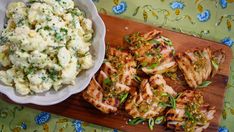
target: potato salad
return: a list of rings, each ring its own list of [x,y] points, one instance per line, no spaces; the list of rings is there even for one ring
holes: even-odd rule
[[[74,6],[74,2],[71,0],[29,0],[29,3],[15,2],[9,4],[6,11],[7,23],[0,36],[0,65],[1,69],[0,74],[0,81],[6,85],[14,87],[19,94],[24,95],[46,92],[52,88],[57,91],[64,85],[74,85],[77,75],[83,70],[91,68],[94,63],[90,50],[91,43],[93,35],[92,21],[86,18],[84,13]]]

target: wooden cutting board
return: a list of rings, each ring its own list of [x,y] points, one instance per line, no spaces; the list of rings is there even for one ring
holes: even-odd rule
[[[105,23],[107,30],[106,38],[106,42],[113,46],[124,46],[122,42],[125,35],[135,32],[146,32],[150,31],[155,28],[164,32],[161,34],[171,39],[174,45],[177,52],[185,51],[185,50],[198,47],[204,47],[209,46],[213,49],[218,49],[222,48],[226,53],[226,59],[221,68],[221,70],[212,80],[212,84],[208,87],[201,90],[204,96],[206,101],[211,105],[216,107],[215,117],[212,121],[209,127],[206,131],[212,132],[216,132],[218,128],[221,117],[224,101],[224,95],[226,90],[226,86],[230,70],[230,64],[232,56],[232,53],[230,48],[224,45],[214,42],[210,41],[179,33],[178,33],[144,24],[105,15],[101,15]],[[120,110],[118,113],[107,115],[102,113],[95,108],[91,105],[82,99],[81,94],[77,94],[72,96],[63,102],[52,106],[44,106],[28,105],[24,105],[27,106],[44,111],[50,112],[56,114],[93,123],[108,127],[130,132],[137,131],[135,132],[149,131],[147,124],[143,124],[135,126],[126,125],[129,118],[126,112]],[[167,83],[173,87],[180,90],[185,88],[184,87],[171,82]],[[164,126],[155,126],[154,131],[160,132],[165,130]],[[11,101],[5,97],[7,96],[1,95],[1,98]]]

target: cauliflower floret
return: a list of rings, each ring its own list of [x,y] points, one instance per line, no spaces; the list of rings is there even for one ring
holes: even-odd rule
[[[77,59],[78,58],[72,57],[71,61],[67,67],[66,66],[64,70],[62,70],[62,77],[61,75],[63,82],[63,84],[74,84],[74,81],[76,77],[77,73]]]
[[[66,67],[69,63],[71,59],[71,55],[69,51],[64,47],[59,49],[57,57],[58,57],[59,62],[62,67]]]
[[[77,33],[81,36],[83,36],[85,33],[84,29],[82,27],[78,18],[79,17],[74,17],[72,23],[72,27],[75,27]]]
[[[31,7],[28,12],[28,17],[29,23],[33,24],[33,25],[44,22],[48,19],[50,19],[50,16],[53,16],[52,9],[52,7],[51,6],[44,3],[35,3],[31,5]]]
[[[80,65],[81,63],[81,68],[83,69],[87,69],[91,68],[94,64],[94,62],[92,58],[92,55],[88,54],[89,55],[85,55],[85,56],[80,58],[79,61]]]
[[[64,14],[63,17],[63,18],[66,23],[67,24],[71,23],[73,19],[72,14],[70,13],[66,13],[68,14]]]
[[[13,2],[9,4],[7,8],[6,14],[8,18],[12,17],[13,15],[17,15],[26,16],[27,14],[26,10],[27,12],[26,5],[22,2]]]
[[[62,87],[62,80],[58,80],[54,82],[53,85],[54,90],[57,91]]]
[[[30,84],[30,89],[36,93],[41,93],[49,90],[52,86],[52,81],[49,81],[45,82],[41,83],[43,84],[37,85]]]
[[[12,86],[14,79],[16,76],[16,72],[15,68],[12,68],[6,71],[0,71],[0,79],[5,85]]]
[[[47,76],[49,75],[47,75],[45,70],[42,70],[38,71],[34,74],[30,74],[27,76],[30,83],[29,88],[30,86],[30,89],[36,93],[41,93],[49,90],[52,86],[52,80]]]
[[[82,27],[87,31],[93,31],[92,26],[92,21],[89,19],[84,18],[82,22]]]
[[[31,90],[30,91],[28,82],[25,81],[25,80],[18,78],[16,79],[14,79],[16,90],[19,94],[24,95],[25,95],[29,94]]]
[[[60,1],[56,0],[41,0],[44,2],[48,4],[53,7],[53,11],[56,15],[60,15],[64,13],[65,11],[65,10],[74,8],[74,2],[71,0],[58,0]]]
[[[70,40],[67,46],[69,50],[73,52],[74,51],[78,52],[78,54],[84,54],[88,52],[90,48],[88,47],[92,44],[83,41],[81,37],[77,34],[74,33],[72,36],[71,42]]]
[[[38,50],[34,51],[33,51],[28,59],[29,63],[33,65],[32,66],[36,67],[43,68],[46,66],[47,66],[48,62],[47,55],[39,52]]]
[[[41,30],[38,31],[38,32],[46,43],[49,45],[47,46],[58,46],[58,44],[54,42],[54,39],[52,35],[54,35],[55,32],[53,31],[49,31],[44,29],[40,29],[42,26],[41,25],[38,27],[37,28]]]
[[[27,51],[31,51],[35,50],[42,51],[45,49],[46,49],[47,44],[37,32],[33,30],[30,30],[29,27],[17,27],[14,32],[13,35],[8,37],[11,42],[14,43],[18,44],[22,50]]]
[[[27,75],[28,79],[32,85],[33,84],[37,85],[41,84],[46,77],[46,73],[45,70],[42,70],[35,73],[36,74],[31,74]]]
[[[59,2],[62,7],[66,10],[74,8],[74,4],[73,0],[60,0]]]
[[[9,58],[8,53],[9,55],[8,51],[9,53],[9,46],[7,45],[2,45],[4,46],[0,46],[0,65],[4,66],[5,67],[9,66],[11,64]]]
[[[53,29],[51,30],[56,30],[66,27],[66,25],[62,18],[61,18],[57,16],[51,16],[51,21],[48,21],[42,24],[42,26],[49,26],[49,27]]]
[[[12,78],[9,77],[6,71],[0,71],[0,81],[6,85],[11,86],[12,86],[12,80],[13,82]]]
[[[59,65],[52,62],[48,63],[48,68],[51,69],[55,70],[56,71],[61,71],[63,68]]]
[[[17,51],[14,53],[9,55],[9,58],[12,64],[16,66],[21,68],[28,67],[29,67],[30,64],[28,62],[28,57],[30,56],[27,52],[23,52]]]

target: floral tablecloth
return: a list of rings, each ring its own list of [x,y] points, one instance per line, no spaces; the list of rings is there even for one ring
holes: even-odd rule
[[[170,29],[179,32],[190,34],[199,37],[219,42],[229,46],[234,53],[234,47],[231,46],[234,44],[234,27],[232,26],[234,23],[234,0],[93,0],[97,7],[99,12],[111,15],[115,15],[126,19],[130,19]],[[50,132],[75,131],[79,132],[84,131],[93,132],[91,131],[100,132],[104,131],[107,132],[118,131],[115,129],[111,129],[84,122],[76,119],[72,119],[51,114],[23,107],[19,105],[12,105],[0,100],[0,132],[16,131],[14,132],[23,131],[33,132],[40,131]],[[223,112],[223,117],[221,122],[219,131],[221,132],[234,131],[234,97],[233,99],[234,91],[234,61],[232,61],[230,78],[227,87],[227,92],[225,98],[225,108]]]

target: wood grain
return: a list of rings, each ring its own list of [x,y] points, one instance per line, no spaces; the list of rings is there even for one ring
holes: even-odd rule
[[[185,51],[185,50],[198,47],[204,47],[209,46],[213,49],[218,49],[222,48],[226,53],[226,59],[224,63],[221,68],[221,70],[212,80],[212,84],[207,88],[201,90],[204,96],[206,101],[211,105],[216,107],[217,111],[215,114],[215,117],[212,121],[209,127],[206,131],[211,132],[216,132],[218,128],[220,121],[222,111],[224,102],[224,95],[226,90],[226,86],[230,70],[229,68],[232,56],[232,53],[230,48],[224,45],[214,42],[179,33],[174,32],[164,29],[160,28],[155,28],[159,30],[163,31],[163,35],[171,39],[175,47],[177,52]],[[78,119],[89,122],[112,128],[116,128],[120,130],[132,132],[137,131],[150,131],[146,124],[134,126],[127,125],[127,122],[130,117],[122,110],[118,111],[118,113],[108,115],[104,114],[97,110],[91,105],[82,99],[81,94],[77,94],[72,96],[63,102],[56,105],[48,106],[25,105],[26,106],[37,109],[72,118]],[[125,35],[135,32],[148,32],[156,27],[139,23],[131,21],[105,15],[101,15],[106,25],[107,31],[106,38],[106,42],[113,46],[124,46],[122,42]],[[172,81],[169,81],[168,84],[180,91],[186,88],[182,87],[184,86],[179,85]],[[157,125],[153,130],[159,132],[165,131],[165,127]],[[6,96],[2,95],[0,97],[11,102]]]

